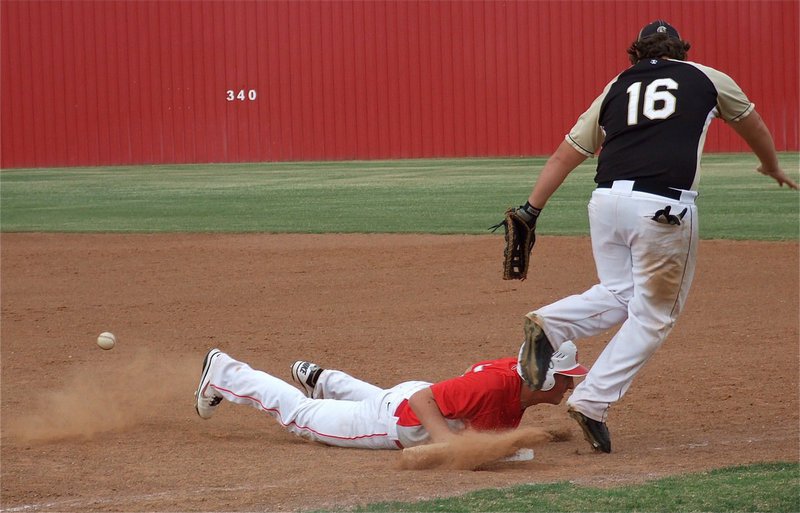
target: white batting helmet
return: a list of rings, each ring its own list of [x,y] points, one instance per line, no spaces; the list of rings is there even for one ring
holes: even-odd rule
[[[544,381],[541,388],[542,391],[547,391],[553,388],[555,384],[555,374],[560,374],[568,376],[577,377],[585,376],[590,370],[577,362],[577,347],[572,341],[566,341],[560,346],[551,357],[550,365]]]

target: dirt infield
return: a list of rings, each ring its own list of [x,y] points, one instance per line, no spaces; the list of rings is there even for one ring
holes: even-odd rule
[[[438,380],[456,375],[475,360],[514,354],[522,337],[521,316],[529,309],[589,287],[595,280],[588,239],[541,237],[535,250],[532,277],[523,283],[500,280],[500,236],[339,235],[115,235],[2,234],[2,314],[0,357],[2,366],[1,453],[2,510],[11,511],[287,511],[458,494],[475,489],[560,480],[603,486],[736,464],[798,459],[798,376],[798,243],[701,242],[698,273],[686,310],[666,344],[644,368],[625,397],[610,413],[613,454],[592,454],[562,405],[530,408],[522,425],[572,429],[575,438],[541,448],[532,462],[499,465],[484,471],[399,471],[399,452],[333,449],[309,443],[282,431],[275,421],[252,409],[225,403],[208,422],[195,416],[192,397],[205,351],[215,345],[256,367],[289,380],[289,366],[295,359],[311,359],[327,367],[340,368],[384,387],[406,379]],[[591,365],[610,334],[578,342],[582,361]],[[107,329],[119,337],[119,345],[109,352],[97,348],[94,337]]]

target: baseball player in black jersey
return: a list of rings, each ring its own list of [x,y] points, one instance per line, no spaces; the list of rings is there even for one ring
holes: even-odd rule
[[[698,235],[698,216],[696,202],[700,159],[708,126],[715,116],[724,119],[746,142],[761,162],[758,171],[795,190],[799,186],[781,169],[770,132],[748,98],[730,77],[710,67],[685,60],[690,44],[681,39],[676,29],[663,20],[646,25],[628,50],[633,65],[612,80],[581,117],[543,167],[527,202],[516,211],[533,227],[545,203],[573,169],[600,150],[595,181],[597,185],[588,206],[593,253],[600,283],[579,295],[571,296],[528,313],[525,319],[525,340],[519,354],[532,354],[532,388],[539,386],[554,350],[567,341],[595,335],[622,323],[585,378],[568,400],[569,414],[580,424],[586,438],[596,451],[611,452],[611,444],[606,422],[609,407],[624,395],[636,374],[666,339],[684,305],[694,275]]]

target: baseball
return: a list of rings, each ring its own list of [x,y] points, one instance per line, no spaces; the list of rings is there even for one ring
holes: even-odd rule
[[[116,342],[116,337],[113,333],[109,332],[103,332],[98,336],[97,341],[97,345],[101,348],[105,350],[110,350],[115,346]]]

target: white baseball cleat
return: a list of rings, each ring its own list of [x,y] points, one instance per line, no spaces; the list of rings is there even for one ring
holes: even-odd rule
[[[319,376],[323,370],[319,365],[306,361],[295,361],[291,367],[291,372],[293,380],[301,386],[307,397],[312,398],[315,386],[316,386]]]
[[[200,381],[199,385],[195,393],[195,408],[198,415],[204,419],[209,419],[223,398],[214,388],[209,386],[211,377],[211,369],[213,365],[218,359],[217,357],[223,354],[219,349],[211,349],[207,354],[204,359]]]

